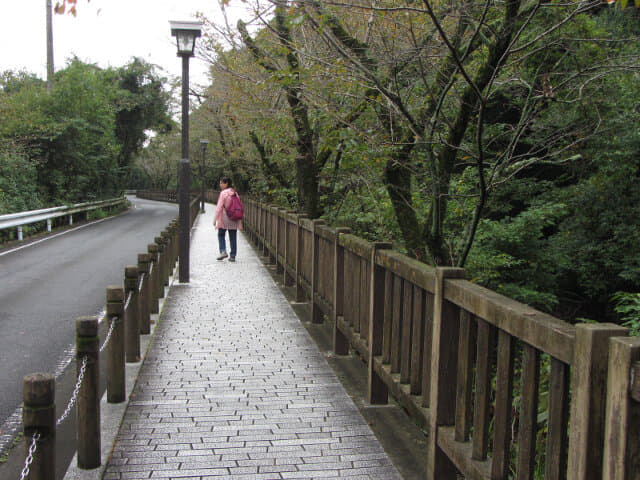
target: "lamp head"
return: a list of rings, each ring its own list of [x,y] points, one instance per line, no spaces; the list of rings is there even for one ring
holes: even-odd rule
[[[170,21],[171,32],[172,36],[176,37],[177,43],[177,52],[178,56],[194,56],[195,42],[197,37],[201,36],[201,31],[202,23],[197,21]]]

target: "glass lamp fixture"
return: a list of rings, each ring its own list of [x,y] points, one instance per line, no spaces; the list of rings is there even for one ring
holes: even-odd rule
[[[170,21],[171,32],[172,36],[176,37],[177,44],[178,56],[194,56],[195,42],[197,37],[201,36],[201,31],[202,23],[195,21]]]

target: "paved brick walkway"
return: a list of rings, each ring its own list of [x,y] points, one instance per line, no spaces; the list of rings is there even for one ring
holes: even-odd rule
[[[256,255],[240,234],[237,263],[217,262],[217,240],[212,226],[211,206],[195,227],[191,249],[191,283],[174,284],[166,301],[163,313],[128,406],[104,479],[182,478],[281,479],[397,479],[401,478],[310,337]]]

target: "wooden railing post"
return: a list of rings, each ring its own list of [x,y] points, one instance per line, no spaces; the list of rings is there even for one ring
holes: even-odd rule
[[[76,360],[78,377],[82,376],[77,402],[77,464],[80,469],[92,469],[101,465],[100,410],[99,383],[99,352],[98,319],[94,317],[79,317],[76,322],[76,330],[77,356]]]
[[[141,288],[139,292],[140,298],[140,334],[150,334],[150,293],[149,262],[149,254],[138,254],[138,260],[139,282]]]
[[[318,283],[319,257],[319,236],[317,232],[317,227],[320,225],[324,225],[324,221],[320,219],[314,219],[312,222],[312,249],[311,288],[311,303],[312,323],[318,324],[323,322],[323,314],[316,300],[316,295],[318,295]]]
[[[610,347],[608,371],[606,413],[603,474],[602,479],[640,480],[640,337],[623,337],[610,339]]]
[[[280,260],[279,253],[281,245],[285,245],[285,240],[282,235],[281,229],[281,225],[283,218],[286,218],[286,210],[282,208],[277,208],[274,210],[275,220],[275,232],[276,236],[275,249],[275,254],[276,274],[282,274],[284,271],[283,264]],[[283,260],[284,262],[284,255]]]
[[[303,302],[305,298],[304,289],[302,285],[302,279],[303,277],[302,272],[303,268],[302,261],[302,250],[304,230],[301,224],[301,221],[307,218],[307,215],[301,214],[297,216],[296,255],[296,302]]]
[[[150,313],[155,314],[159,313],[158,300],[158,285],[159,281],[158,278],[159,274],[158,259],[158,245],[154,243],[148,245],[147,249],[150,257],[150,280],[151,290],[150,309]]]
[[[291,246],[289,240],[289,216],[295,212],[285,211],[284,214],[284,258],[283,262],[284,266],[283,281],[285,286],[290,286],[294,284],[294,280],[289,271],[291,260]]]
[[[130,265],[125,268],[125,278],[124,282],[125,290],[125,300],[131,296],[128,306],[125,312],[126,350],[126,362],[133,363],[140,361],[140,302],[138,290],[138,283],[139,273],[137,265]]]
[[[340,244],[340,236],[351,232],[350,228],[337,228],[335,232],[334,243],[334,277],[333,286],[334,290],[333,328],[333,349],[336,355],[347,355],[349,352],[349,342],[346,336],[342,333],[338,327],[339,320],[344,314],[344,249]]]
[[[570,411],[570,425],[568,467],[568,480],[584,480],[601,477],[602,471],[605,404],[609,346],[609,338],[626,335],[628,329],[612,324],[603,323],[601,324],[576,324],[576,334],[574,346],[574,361],[572,365],[571,386],[572,397]]]
[[[372,404],[386,404],[388,400],[388,390],[387,386],[375,371],[375,357],[382,354],[383,342],[384,320],[385,290],[385,269],[376,264],[376,259],[377,251],[383,249],[390,249],[393,244],[385,242],[373,242],[372,246],[370,263],[371,267],[371,276],[369,298],[369,329],[368,333],[369,347],[368,370],[368,401]]]
[[[445,480],[456,480],[456,468],[446,455],[438,446],[438,425],[452,425],[455,421],[455,400],[457,385],[457,353],[459,329],[459,311],[449,303],[445,301],[444,292],[446,279],[464,278],[465,273],[464,269],[456,268],[436,268],[436,283],[435,287],[433,329],[431,356],[430,425],[430,434],[428,440],[427,463],[427,477],[432,479]]]
[[[32,480],[55,480],[55,457],[56,429],[55,378],[52,374],[34,373],[25,376],[23,382],[23,405],[22,418],[25,448],[25,455],[29,456],[29,450],[32,444],[34,435],[39,435],[35,443],[36,449],[33,455],[33,460],[29,468],[29,474],[26,478]]]
[[[125,387],[125,334],[124,311],[124,290],[120,287],[112,286],[107,288],[106,293],[106,318],[109,323],[109,327],[112,331],[111,338],[107,347],[107,401],[110,403],[116,403],[123,402],[126,396]]]

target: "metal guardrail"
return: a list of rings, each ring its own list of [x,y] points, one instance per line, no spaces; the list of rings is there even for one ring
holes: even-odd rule
[[[69,206],[62,206],[10,214],[0,216],[0,230],[10,228],[18,228],[18,240],[22,240],[22,226],[29,224],[43,221],[47,221],[47,231],[51,231],[51,221],[52,219],[68,215],[70,216],[70,224],[72,224],[73,214],[96,209],[114,206],[127,201],[125,196],[96,202],[88,202],[76,204]]]

